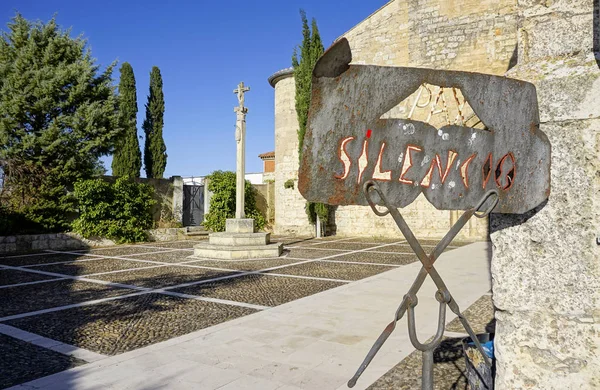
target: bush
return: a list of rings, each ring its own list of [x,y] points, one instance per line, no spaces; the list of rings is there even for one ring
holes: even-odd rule
[[[310,223],[315,225],[317,214],[322,223],[327,223],[329,215],[329,209],[328,205],[321,203],[315,203],[307,202],[305,209]]]
[[[210,200],[210,209],[205,218],[204,226],[209,229],[215,232],[225,231],[225,227],[226,219],[235,218],[236,188],[236,173],[229,171],[216,171],[207,177],[208,181],[208,188],[213,194]],[[255,225],[259,230],[264,228],[265,224],[265,217],[256,209],[256,191],[249,181],[245,180],[245,212],[246,218],[253,218],[255,221]]]
[[[120,177],[112,184],[99,179],[80,181],[75,184],[75,197],[79,204],[80,217],[73,223],[73,229],[85,237],[100,237],[112,239],[119,243],[143,241],[146,239],[146,230],[152,228],[153,222],[151,208],[154,203],[153,196],[153,188],[146,184],[134,182],[125,177]]]

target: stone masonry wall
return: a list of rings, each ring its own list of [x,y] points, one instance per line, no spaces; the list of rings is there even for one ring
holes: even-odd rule
[[[600,107],[599,4],[598,0],[565,0],[547,1],[519,0],[519,63],[507,76],[530,81],[536,85],[540,109],[541,129],[548,137],[552,145],[551,192],[547,203],[527,214],[519,216],[493,215],[491,221],[493,294],[497,323],[495,343],[497,362],[496,389],[600,389],[600,247],[595,243],[600,231]]]
[[[308,221],[305,211],[306,201],[298,191],[297,186],[299,162],[298,151],[298,138],[297,134],[298,124],[295,106],[295,82],[293,76],[290,74],[279,79],[275,85],[275,162],[276,166],[275,175],[275,219],[274,234],[289,234],[314,235],[314,228]],[[294,181],[294,188],[285,188],[284,183],[290,179]]]

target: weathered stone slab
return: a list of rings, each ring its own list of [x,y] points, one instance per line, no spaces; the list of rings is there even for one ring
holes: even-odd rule
[[[217,233],[214,233],[209,236],[210,243],[214,245],[221,245],[225,246],[228,245],[237,246],[260,245],[264,245],[269,244],[270,240],[270,233],[264,233],[260,232],[254,233],[240,233],[221,232]]]
[[[231,233],[255,233],[255,223],[254,219],[246,219],[248,218],[238,219],[226,219],[226,232]]]
[[[189,258],[196,258],[200,259],[204,258],[221,259],[227,260],[236,259],[248,259],[259,258],[278,257],[282,254],[283,244],[281,243],[276,243],[265,245],[237,246],[229,246],[215,245],[208,243],[202,243],[194,246],[194,254]]]

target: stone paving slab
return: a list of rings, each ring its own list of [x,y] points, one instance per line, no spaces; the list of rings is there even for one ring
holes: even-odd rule
[[[212,283],[191,286],[174,290],[172,291],[188,294],[235,301],[267,306],[275,306],[343,285],[343,283],[328,281],[293,278],[264,275],[249,275],[241,277],[228,279]]]
[[[248,308],[155,294],[144,294],[138,296],[60,311],[6,322],[8,325],[95,352],[107,355],[114,355],[139,348],[227,321],[231,319],[250,314],[256,311]]]
[[[434,352],[434,390],[441,390],[455,389],[468,390],[465,373],[466,365],[464,354],[462,350],[461,338],[444,338],[441,344]],[[421,389],[422,352],[418,351],[414,351],[410,355],[367,388],[370,390],[408,390]]]
[[[45,309],[73,304],[98,299],[127,294],[132,292],[132,290],[111,287],[100,284],[73,280],[68,279],[29,285],[10,287],[0,289],[0,317],[3,317]]]
[[[280,274],[305,276],[345,280],[358,280],[391,270],[391,267],[385,266],[366,264],[356,264],[336,263],[315,261],[315,262],[307,263],[288,267],[269,272]]]
[[[96,275],[92,278],[112,282],[148,288],[161,288],[190,282],[203,280],[221,276],[230,275],[236,272],[221,271],[199,268],[176,266],[159,266],[159,267],[130,271],[101,275]]]
[[[4,335],[0,334],[0,344],[2,347],[0,350],[0,388],[5,388],[29,381],[44,376],[69,369],[86,363],[85,361],[56,352]]]
[[[143,254],[129,255],[123,256],[124,258],[137,259],[152,261],[172,263],[176,263],[185,262],[192,260],[188,257],[193,254],[193,249],[188,250],[181,250],[170,252],[166,252],[147,254]]]
[[[252,271],[256,271],[278,266],[292,264],[302,260],[297,260],[282,258],[272,258],[274,259],[240,261],[234,260],[200,260],[196,262],[185,263],[189,265],[196,265],[206,267],[224,268],[233,270]]]
[[[0,269],[0,286],[4,286],[37,281],[44,280],[56,279],[56,277],[49,276],[11,269]]]
[[[474,332],[477,334],[486,333],[494,333],[495,331],[494,306],[490,295],[484,295],[466,310],[463,310],[463,314],[467,319]],[[448,323],[446,329],[453,332],[466,333],[462,324],[458,318],[457,318]]]
[[[31,268],[32,270],[36,270],[63,274],[73,276],[89,275],[90,274],[115,271],[136,268],[152,266],[152,263],[148,263],[106,258],[99,258],[95,260],[81,261],[61,264],[37,266]]]
[[[396,265],[406,265],[418,261],[417,255],[407,255],[398,253],[394,253],[364,252],[347,254],[329,259],[327,261],[340,261],[338,262],[348,261],[364,263],[374,263]]]
[[[59,262],[67,262],[86,259],[94,258],[83,254],[79,255],[75,254],[43,253],[34,255],[28,256],[11,257],[0,258],[0,264],[4,265],[15,266],[26,266]]]

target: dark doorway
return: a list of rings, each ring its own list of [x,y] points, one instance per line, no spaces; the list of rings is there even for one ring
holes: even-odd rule
[[[204,215],[204,185],[183,185],[183,224],[185,227],[190,226],[199,226],[203,223]]]

